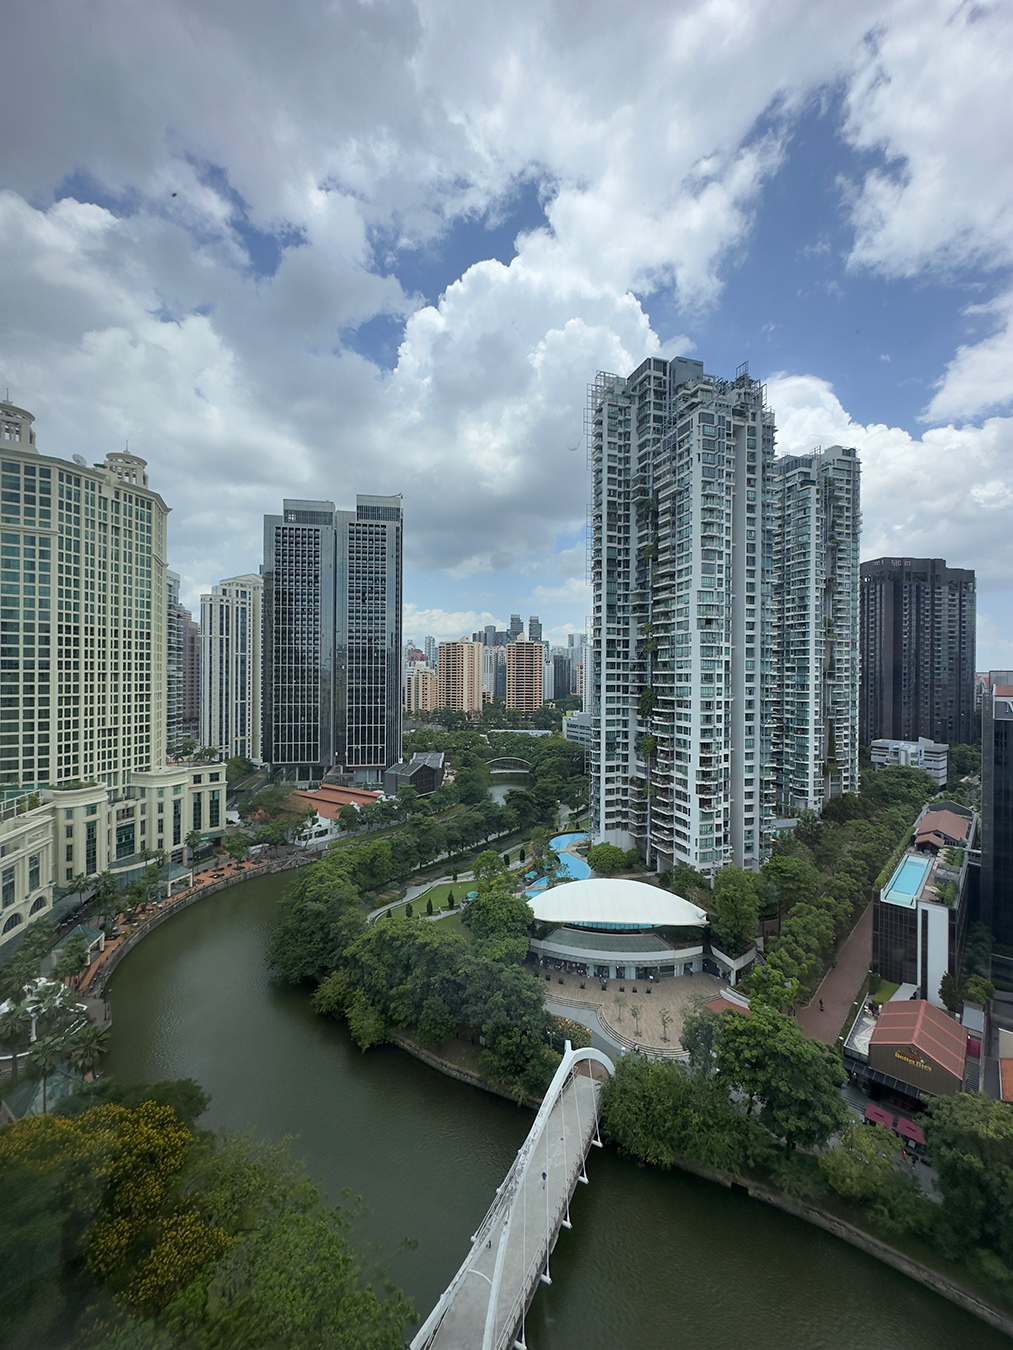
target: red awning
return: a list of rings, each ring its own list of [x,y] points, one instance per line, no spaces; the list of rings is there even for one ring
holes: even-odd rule
[[[907,1119],[898,1117],[896,1125],[896,1131],[901,1137],[918,1144],[924,1146],[926,1141],[923,1129]]]
[[[891,1113],[880,1107],[872,1104],[866,1106],[864,1119],[866,1123],[883,1125],[888,1129],[894,1129],[894,1117]]]

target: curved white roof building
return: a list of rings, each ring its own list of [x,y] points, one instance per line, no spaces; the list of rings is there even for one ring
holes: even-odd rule
[[[584,925],[601,929],[642,929],[660,927],[704,927],[708,921],[705,912],[690,902],[659,887],[631,880],[591,878],[568,883],[527,896],[537,921],[566,925]]]

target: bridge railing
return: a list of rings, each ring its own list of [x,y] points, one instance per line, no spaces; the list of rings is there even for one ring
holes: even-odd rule
[[[542,1101],[530,1130],[496,1195],[474,1235],[469,1253],[438,1302],[411,1342],[411,1350],[425,1350],[432,1345],[455,1295],[467,1277],[476,1254],[481,1250],[496,1224],[505,1218],[508,1229],[513,1204],[526,1176],[528,1165],[538,1146],[552,1112],[576,1073],[577,1066],[584,1062],[600,1063],[611,1076],[615,1071],[613,1061],[592,1047],[575,1050],[567,1040],[562,1060]],[[536,1258],[527,1267],[511,1305],[511,1329],[520,1319],[529,1292],[544,1266],[548,1236]],[[497,1271],[491,1283],[489,1299],[489,1319],[482,1345],[486,1344],[491,1324],[496,1322],[495,1307],[499,1297],[499,1279],[507,1236],[506,1232],[501,1236],[497,1258]],[[568,1177],[562,1191],[563,1199],[552,1220],[551,1233],[555,1237],[565,1213],[570,1191]],[[585,1143],[581,1138],[579,1154],[582,1164],[585,1154]]]

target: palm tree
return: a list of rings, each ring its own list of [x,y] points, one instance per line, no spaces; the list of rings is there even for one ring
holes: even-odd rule
[[[33,1017],[26,1004],[11,1002],[4,1012],[0,1014],[0,1042],[8,1047],[12,1054],[12,1083],[17,1084],[19,1047],[27,1045]]]
[[[55,978],[62,981],[68,979],[72,980],[85,971],[90,963],[88,951],[83,937],[79,936],[67,944],[57,960],[53,973]]]
[[[67,1044],[70,1060],[74,1067],[80,1071],[83,1077],[90,1071],[94,1070],[108,1048],[110,1033],[108,1028],[101,1027],[94,1023],[90,1022],[77,1031]]]
[[[41,1076],[43,1084],[43,1096],[42,1109],[44,1115],[47,1111],[47,1094],[48,1078],[52,1071],[65,1061],[67,1052],[64,1038],[54,1035],[39,1038],[33,1045],[29,1054],[29,1070],[37,1076]]]
[[[202,838],[202,834],[199,830],[193,829],[185,837],[184,844],[189,853],[195,852],[200,846]]]

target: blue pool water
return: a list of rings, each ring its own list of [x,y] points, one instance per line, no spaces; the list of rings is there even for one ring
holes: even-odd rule
[[[889,903],[911,906],[931,863],[930,859],[908,855],[902,859],[889,884],[884,900]]]
[[[550,841],[550,848],[559,855],[559,864],[556,870],[556,876],[568,880],[579,880],[591,876],[591,869],[585,860],[564,852],[568,844],[585,837],[584,831],[555,836]],[[530,896],[536,894],[546,887],[546,878],[542,879],[526,890],[525,894]]]

